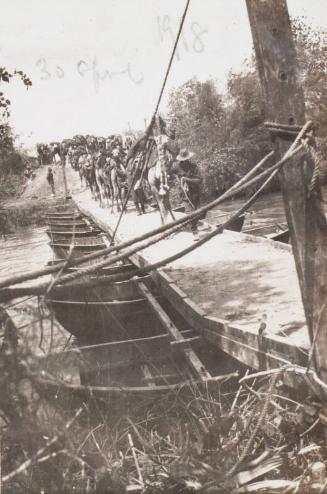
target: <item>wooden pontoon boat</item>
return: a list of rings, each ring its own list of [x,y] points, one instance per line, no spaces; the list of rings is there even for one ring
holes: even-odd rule
[[[83,216],[81,213],[77,212],[75,213],[47,213],[46,215],[46,219],[50,221],[62,221],[60,220],[67,221],[72,221],[77,220],[83,218]]]
[[[48,211],[47,214],[48,217],[65,217],[82,216],[82,213],[77,209],[70,209],[72,210],[60,211]]]
[[[210,346],[190,329],[185,329],[185,321],[177,321],[181,329],[177,328],[169,319],[165,311],[168,325],[165,332],[159,318],[149,314],[148,324],[133,333],[132,325],[126,329],[126,338],[120,337],[114,341],[89,345],[73,344],[67,351],[50,353],[45,357],[39,357],[33,364],[33,370],[25,366],[21,367],[27,378],[31,380],[33,390],[37,390],[41,396],[53,399],[64,407],[71,407],[75,402],[79,404],[89,398],[99,400],[103,404],[110,407],[110,411],[120,413],[149,406],[159,399],[172,400],[183,398],[192,399],[213,393],[221,393],[220,383],[239,378],[237,373],[221,374],[227,371],[222,358],[217,358],[217,352],[212,352]],[[0,325],[7,328],[11,327],[13,332],[17,332],[14,324],[6,312],[0,308]],[[8,331],[4,343],[11,345]],[[136,320],[134,326],[139,325]],[[17,338],[13,344],[17,344]]]
[[[73,238],[73,241],[69,238],[65,238],[58,241],[53,242],[54,244],[58,244],[64,248],[65,247],[69,248],[72,242],[77,246],[79,247],[86,246],[98,246],[98,245],[102,246],[102,249],[105,245],[105,243],[102,236],[100,235],[92,235],[94,236],[86,237],[81,237]]]
[[[289,230],[286,224],[274,224],[272,225],[267,225],[250,228],[246,228],[243,232],[245,233],[263,237],[272,240],[284,243],[288,243],[289,239]]]
[[[225,360],[204,340],[187,327],[186,321],[164,300],[159,302],[141,279],[138,283],[140,292],[149,304],[143,314],[134,315],[132,320],[125,319],[121,331],[110,332],[111,336],[117,335],[112,341],[105,340],[101,343],[89,345],[80,345],[62,353],[51,355],[41,362],[47,378],[40,383],[43,389],[65,402],[69,396],[83,400],[88,397],[99,398],[121,413],[129,407],[145,406],[157,399],[176,399],[176,391],[181,396],[196,397],[201,391],[210,392],[219,392],[218,381],[222,382],[231,378],[237,378],[237,373],[226,375],[216,375],[224,371]],[[62,383],[58,388],[58,373]],[[94,336],[90,330],[89,338]],[[109,335],[109,324],[108,328],[107,339]]]
[[[288,243],[289,241],[289,230],[290,229],[286,228],[279,231],[275,232],[265,235],[265,237],[270,239],[276,241],[284,243]]]
[[[115,339],[124,337],[122,328],[127,325],[133,336],[138,324],[142,326],[148,319],[147,301],[139,289],[139,283],[145,280],[154,288],[148,276],[142,278],[125,280],[120,282],[110,283],[110,277],[98,277],[98,286],[86,286],[81,282],[61,287],[55,286],[47,298],[47,305],[64,328],[83,341],[111,341]],[[93,278],[86,277],[86,281]]]
[[[128,263],[120,263],[103,267],[97,269],[92,273],[87,276],[90,277],[97,277],[100,275],[114,275],[118,274],[122,275],[126,279],[130,278],[131,274],[136,268],[133,264],[126,262]],[[68,265],[65,271],[74,272],[86,267],[97,264],[106,258],[102,256],[94,260],[88,261],[76,266],[70,266]],[[67,261],[64,259],[55,259],[48,262],[48,265],[52,265]]]
[[[134,328],[136,323],[144,320],[143,315],[146,308],[146,301],[142,298],[137,298],[129,300],[97,301],[88,302],[84,301],[60,300],[52,298],[46,302],[48,307],[53,311],[56,318],[65,329],[75,336],[83,341],[111,341],[123,336],[121,326],[125,327],[127,325],[130,331]]]
[[[95,229],[91,228],[89,229],[84,229],[68,230],[67,231],[54,229],[47,229],[46,231],[47,235],[51,238],[58,239],[69,239],[73,237],[77,238],[78,237],[90,237],[98,234],[102,231],[99,229]]]
[[[72,258],[81,257],[89,253],[107,248],[101,236],[94,236],[92,237],[78,237],[73,239],[73,242],[69,239],[60,239],[62,240],[52,239],[49,243],[50,247],[51,247],[57,256],[67,258],[68,254],[73,244],[73,249],[71,255]]]
[[[237,232],[241,232],[244,224],[245,219],[245,215],[242,215],[232,221],[226,228],[226,230]],[[225,218],[225,219],[216,224],[216,227],[219,227],[222,223],[228,219],[228,217]]]
[[[95,234],[100,232],[102,231],[98,228],[91,226],[85,224],[76,226],[77,225],[71,226],[73,225],[58,225],[48,224],[48,226],[47,230],[57,232],[55,231],[63,232],[69,234],[69,236],[72,236],[73,232],[86,231],[90,230],[91,229]]]
[[[87,303],[94,302],[127,301],[137,299],[141,297],[138,285],[141,282],[146,282],[151,289],[152,292],[156,292],[156,288],[149,274],[148,275],[116,282],[111,282],[110,276],[106,275],[97,278],[97,284],[95,285],[89,286],[79,279],[74,282],[61,286],[55,285],[51,291],[51,298],[62,300],[78,301]],[[120,272],[119,267],[115,265],[116,273]]]
[[[72,230],[77,227],[85,229],[88,225],[89,224],[85,221],[81,219],[76,220],[76,221],[72,220],[68,221],[69,220],[56,220],[50,219],[52,220],[46,220],[46,224],[53,229],[55,228],[58,229],[62,228]]]
[[[74,400],[80,402],[90,398],[99,400],[113,412],[122,413],[143,408],[147,408],[159,399],[167,400],[167,404],[177,399],[194,400],[198,397],[219,394],[223,383],[232,380],[236,381],[238,377],[237,372],[226,374],[222,364],[223,359],[213,359],[208,345],[190,330],[180,332],[184,345],[177,346],[167,334],[162,332],[157,335],[76,348],[60,354],[54,354],[40,361],[45,377],[41,377],[38,384],[42,394],[46,393],[67,406]],[[187,356],[186,347],[195,355],[201,355],[202,376],[193,371]]]

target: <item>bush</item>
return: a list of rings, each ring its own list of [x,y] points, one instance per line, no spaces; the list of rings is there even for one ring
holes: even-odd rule
[[[25,165],[21,155],[14,151],[13,151],[0,158],[1,175],[2,174],[6,175],[11,173],[17,175],[23,173],[24,169],[25,169]]]

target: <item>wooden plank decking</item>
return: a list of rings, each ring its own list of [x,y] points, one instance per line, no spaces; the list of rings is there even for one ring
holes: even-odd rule
[[[152,274],[163,293],[190,324],[213,343],[242,362],[254,368],[275,367],[286,362],[305,365],[309,341],[291,247],[264,239],[226,231],[187,255]],[[133,256],[132,260],[140,267],[160,260],[175,253],[194,242],[191,233],[184,231],[160,242]],[[129,210],[123,217],[116,240],[123,241],[150,230],[160,225],[159,213],[155,212],[140,216],[133,210]],[[114,229],[118,215],[112,215],[107,208],[101,208],[91,197],[88,190],[74,195],[74,199],[82,212],[90,216],[101,228],[110,233]],[[259,329],[262,324],[267,325],[263,335],[259,336]]]

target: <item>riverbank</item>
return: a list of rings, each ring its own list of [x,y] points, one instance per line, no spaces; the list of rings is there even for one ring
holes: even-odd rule
[[[5,201],[1,204],[0,211],[0,234],[6,234],[16,230],[19,227],[24,227],[32,225],[40,226],[45,224],[44,214],[45,210],[61,205],[66,197],[62,169],[58,164],[52,167],[54,175],[56,195],[51,195],[51,190],[46,178],[48,167],[38,167],[35,171],[35,175],[34,179],[30,180],[23,185],[19,196]],[[69,183],[70,187],[74,187],[77,177],[70,177]]]

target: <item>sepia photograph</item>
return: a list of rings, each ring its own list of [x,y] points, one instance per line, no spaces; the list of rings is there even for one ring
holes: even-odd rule
[[[327,0],[41,0],[2,0],[0,22],[0,494],[327,494]]]

